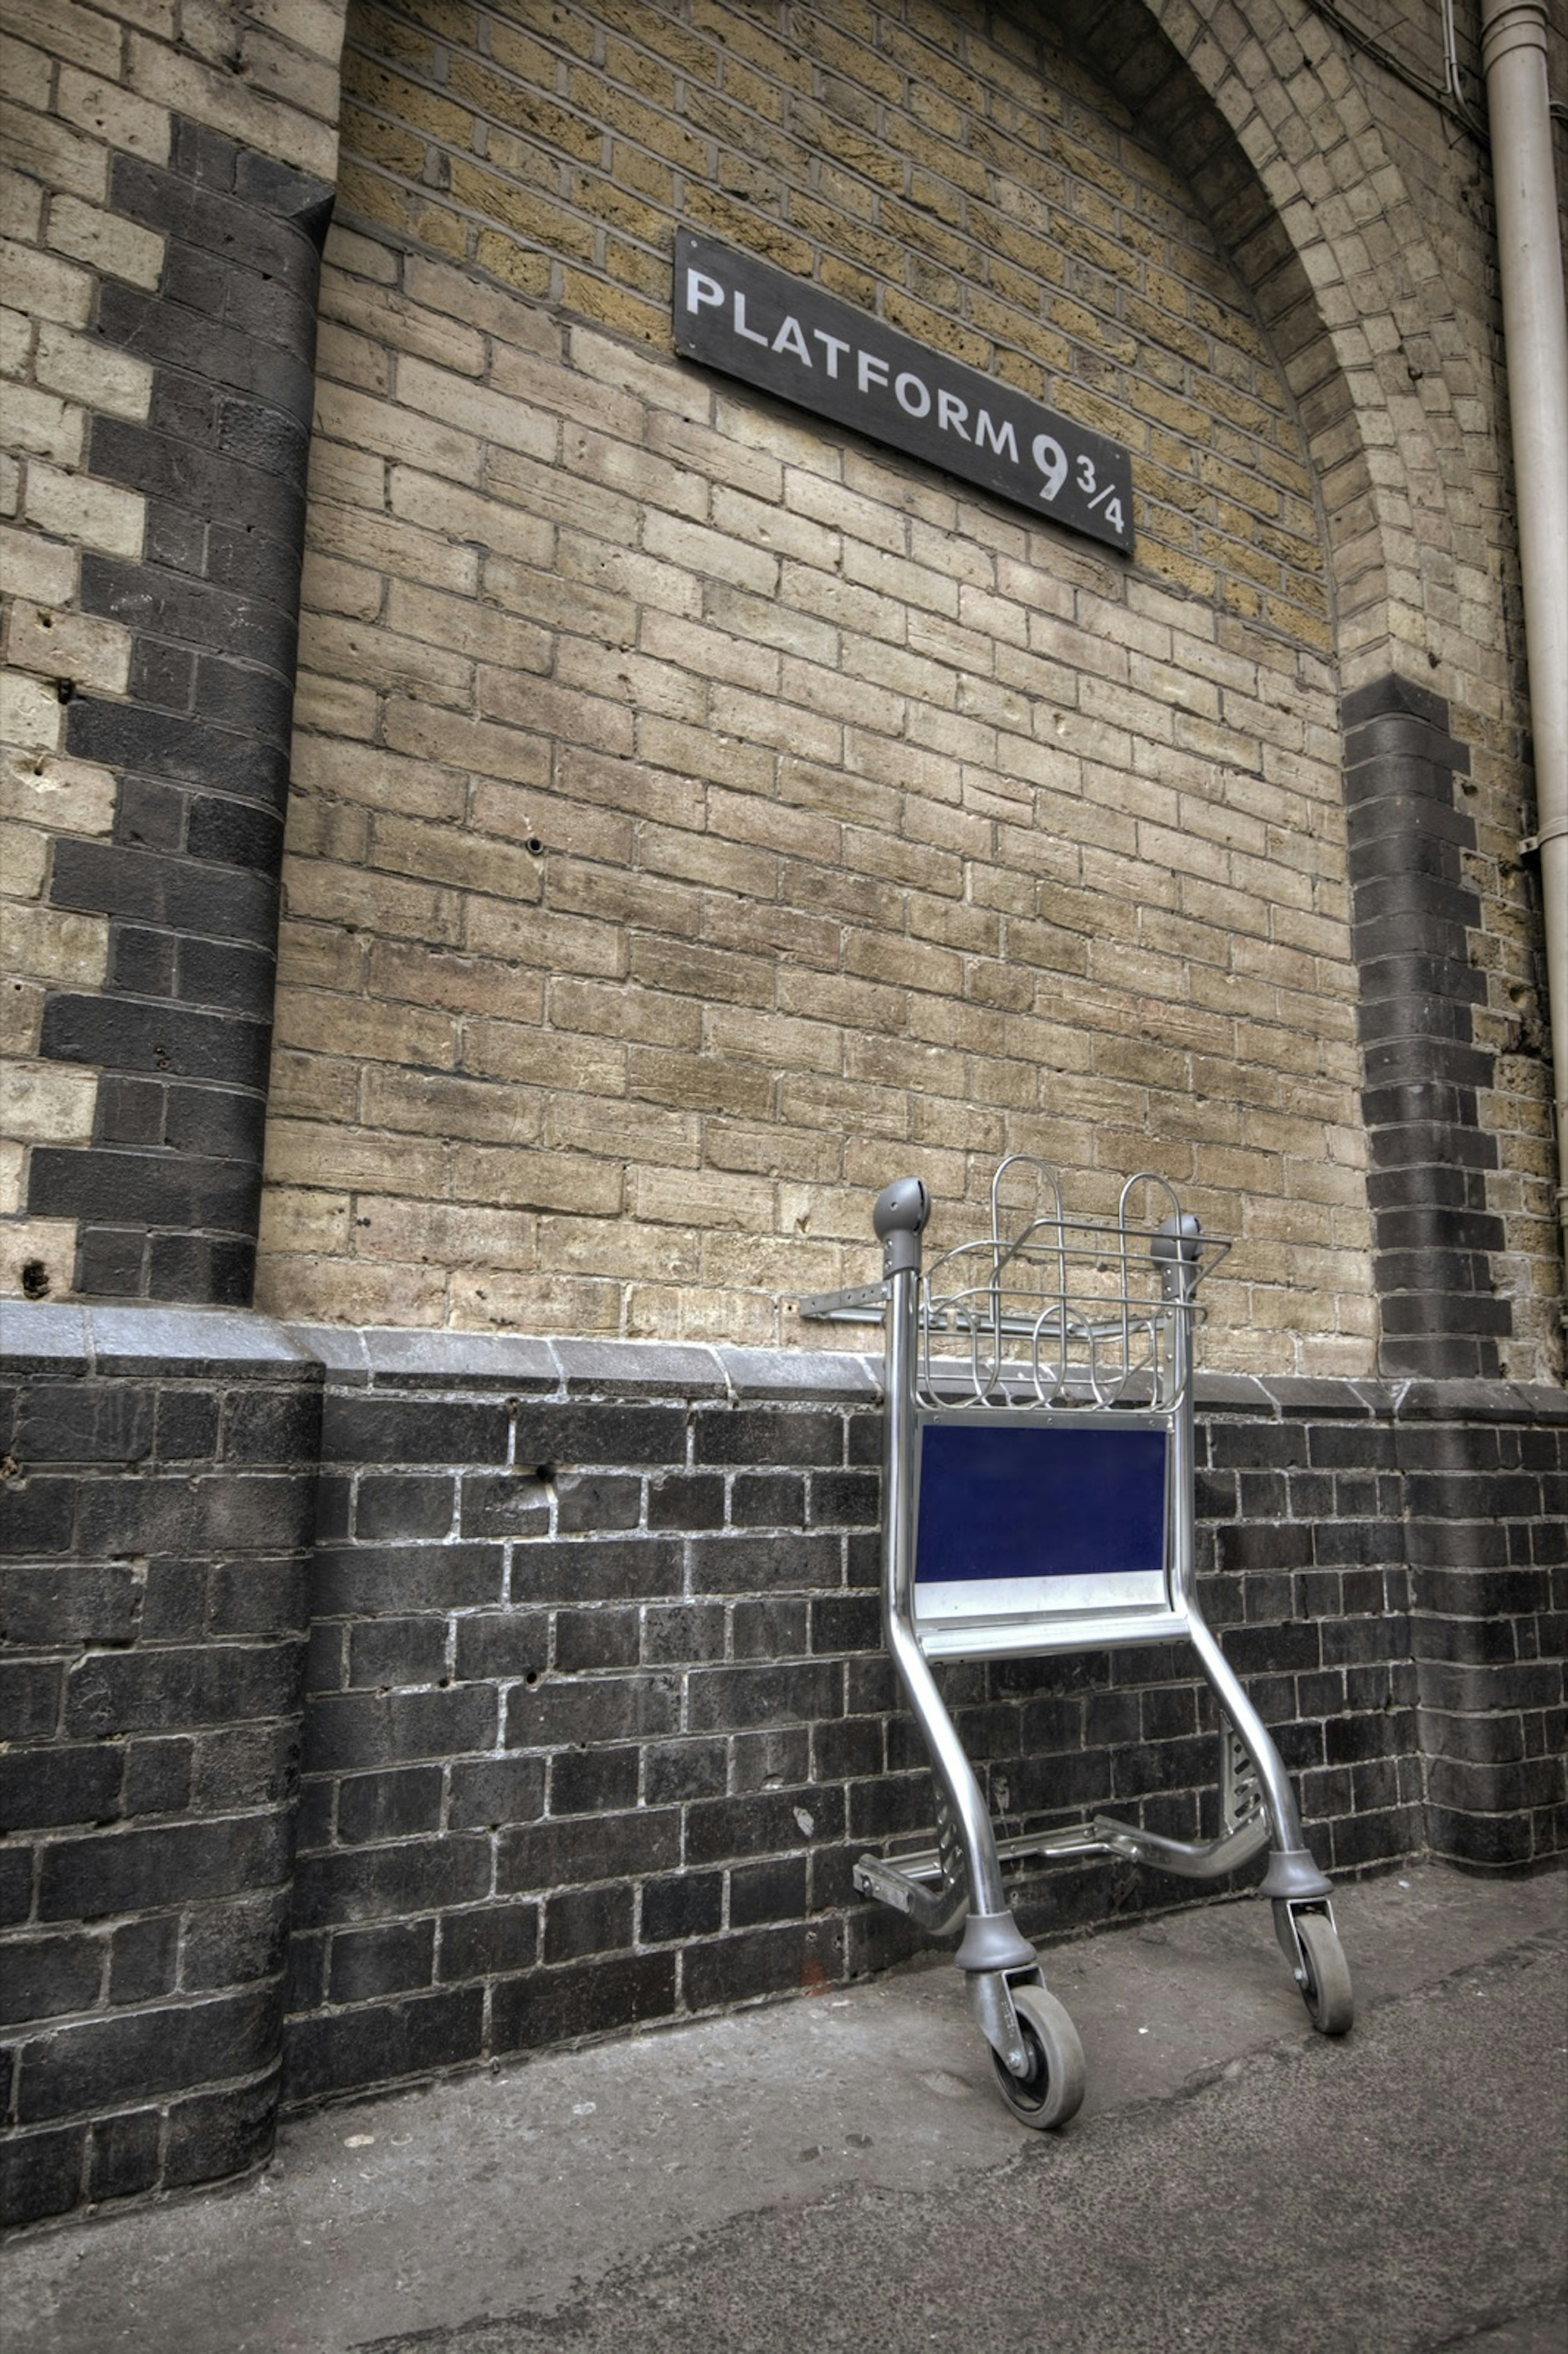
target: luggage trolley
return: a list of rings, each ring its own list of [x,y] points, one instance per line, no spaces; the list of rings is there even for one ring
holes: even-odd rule
[[[1113,1853],[1195,1881],[1213,1881],[1270,1849],[1261,1893],[1271,1900],[1277,1935],[1317,2028],[1339,2035],[1351,2025],[1352,1991],[1325,1878],[1306,1848],[1293,1790],[1275,1746],[1201,1613],[1194,1586],[1192,1342],[1197,1284],[1228,1246],[1207,1237],[1163,1179],[1137,1175],[1123,1185],[1114,1221],[1068,1218],[1054,1172],[1022,1153],[999,1164],[991,1185],[991,1233],[937,1259],[922,1281],[922,1238],[931,1203],[919,1179],[895,1182],[875,1201],[873,1224],[885,1249],[882,1284],[800,1300],[803,1318],[885,1322],[883,1629],[904,1695],[924,1734],[937,1787],[938,1846],[927,1851],[856,1861],[853,1884],[938,1936],[964,1927],[958,1952],[1003,2101],[1022,2124],[1039,2129],[1065,2124],[1084,2097],[1084,2062],[1077,2033],[1014,1920],[1001,1880],[1002,1861]],[[1082,1826],[998,1840],[978,1781],[931,1670],[933,1661],[988,1661],[1181,1640],[1191,1643],[1220,1710],[1220,1835],[1207,1845],[1170,1839],[1103,1814]],[[1003,1180],[1033,1171],[1035,1208],[1004,1233]]]

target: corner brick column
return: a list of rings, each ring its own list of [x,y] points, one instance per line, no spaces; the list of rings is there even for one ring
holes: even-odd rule
[[[4,1657],[0,1659],[0,2011],[6,2047],[0,2073],[0,2219],[25,2223],[78,2204],[232,2175],[269,2154],[277,2115],[321,1404],[321,1364],[278,1329],[247,1314],[5,1303],[1,1414]]]
[[[82,560],[80,608],[133,633],[126,701],[79,695],[68,715],[68,749],[114,771],[119,791],[111,841],[64,839],[56,847],[50,904],[111,917],[109,971],[102,993],[51,991],[43,1012],[40,1055],[101,1073],[91,1144],[34,1150],[28,1208],[79,1220],[75,1288],[89,1296],[243,1304],[252,1296],[305,499],[320,244],[332,200],[328,187],[209,130],[177,121],[167,170],[124,153],[113,158],[110,202],[119,215],[164,237],[166,256],[156,292],[107,279],[98,292],[97,335],[154,365],[148,422],[96,417],[85,471],[147,495],[148,532],[140,560],[89,553]]]
[[[1381,1315],[1380,1372],[1387,1375],[1497,1378],[1499,1339],[1512,1330],[1509,1302],[1493,1295],[1489,1255],[1504,1247],[1503,1221],[1488,1209],[1487,1173],[1498,1165],[1497,1146],[1478,1124],[1478,1094],[1492,1083],[1493,1056],[1476,1044],[1472,1008],[1485,996],[1486,980],[1469,962],[1468,934],[1481,926],[1480,898],[1465,882],[1462,854],[1477,846],[1474,822],[1456,800],[1454,779],[1469,771],[1469,751],[1448,734],[1448,705],[1436,695],[1392,674],[1346,697],[1342,707],[1354,950],[1361,980],[1360,1025],[1365,1061],[1363,1104],[1371,1152],[1369,1197],[1373,1221],[1373,1272]]]
[[[1394,1434],[1409,1569],[1410,1638],[1426,1803],[1428,1852],[1476,1871],[1531,1869],[1562,1853],[1568,1819],[1568,1767],[1563,1740],[1568,1591],[1568,1395],[1561,1390],[1472,1382],[1407,1384],[1401,1392]]]
[[[56,987],[44,999],[39,1055],[98,1074],[91,1142],[33,1149],[27,1208],[79,1223],[74,1288],[100,1306],[4,1305],[5,1655],[0,1679],[9,1750],[0,1766],[0,1966],[9,2053],[0,2078],[0,2212],[19,2223],[93,2201],[235,2174],[269,2153],[278,2107],[323,1368],[249,1306],[259,1214],[313,374],[319,250],[333,193],[326,186],[196,123],[175,121],[168,168],[122,152],[111,162],[110,210],[164,240],[156,291],[106,276],[90,325],[101,342],[152,365],[147,421],[95,416],[83,471],[146,501],[140,554],[83,553],[79,610],[131,632],[126,699],[62,688],[68,751],[115,776],[112,837],[57,841],[49,904],[109,917],[109,960],[101,991]]]

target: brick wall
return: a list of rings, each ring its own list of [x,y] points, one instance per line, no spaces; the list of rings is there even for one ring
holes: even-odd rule
[[[305,2104],[617,2028],[842,1980],[916,1949],[906,1925],[852,1899],[853,1857],[930,1829],[930,1776],[879,1644],[877,1368],[865,1361],[767,1352],[268,1327],[222,1315],[11,1310],[6,1530],[2,1963],[10,2001],[4,2168],[15,2218],[238,2171],[267,2155],[279,2099]],[[1358,1384],[1211,1377],[1201,1389],[1198,1511],[1203,1605],[1282,1748],[1319,1858],[1340,1875],[1425,1850],[1476,1868],[1527,1869],[1563,1851],[1568,1416],[1561,1394],[1489,1384]],[[1218,1765],[1211,1703],[1181,1654],[1155,1649],[946,1671],[949,1700],[1002,1830],[1114,1809],[1176,1837],[1213,1834]],[[1157,1876],[1103,1862],[1063,1866],[1019,1891],[1025,1926],[1041,1935],[1179,1894]]]
[[[277,2108],[322,1368],[301,1349],[247,1318],[52,1307],[7,1310],[4,1446],[0,1798],[0,1960],[7,2052],[0,2174],[11,2219],[235,2173],[269,2154]]]
[[[15,14],[44,48],[16,44],[11,295],[23,308],[6,365],[20,380],[6,419],[23,451],[7,545],[10,795],[19,833],[7,868],[16,979],[7,1009],[14,1129],[7,1271],[29,1291],[245,1302],[250,1298],[275,944],[319,244],[333,191],[294,159],[332,156],[331,133],[258,92],[291,65],[295,105],[332,111],[331,68],[310,71],[296,36],[323,40],[333,12],[235,46],[224,64],[254,77],[244,96],[224,97],[215,69],[163,45],[175,12],[156,9],[144,31],[79,8],[24,7]]]
[[[623,1347],[313,1332],[330,1367],[285,2097],[298,2101],[620,2026],[850,1976],[919,1947],[902,1923],[852,1900],[852,1860],[892,1837],[933,1836],[927,1762],[880,1647],[878,1363],[742,1351]],[[1568,1820],[1561,1755],[1568,1417],[1556,1393],[1212,1378],[1201,1392],[1199,1512],[1203,1603],[1295,1776],[1310,1840],[1327,1869],[1351,1873],[1423,1849],[1473,1864],[1521,1866],[1558,1853]],[[1004,1831],[1114,1809],[1172,1837],[1214,1836],[1218,1764],[1213,1705],[1181,1654],[1155,1648],[945,1671],[948,1699]],[[1023,1896],[1035,1932],[1175,1896],[1160,1876],[1103,1862],[1057,1868]]]
[[[1234,1247],[1210,1292],[1202,1508],[1213,1613],[1277,1729],[1326,1862],[1353,1872],[1415,1849],[1516,1869],[1562,1851],[1562,1393],[1392,1375],[1551,1376],[1562,1364],[1534,888],[1484,155],[1431,84],[1431,51],[1354,41],[1299,0],[1256,22],[1174,0],[1061,0],[1049,46],[1022,16],[866,5],[512,9],[418,1],[351,10],[339,174],[336,5],[15,0],[6,16],[5,891],[8,951],[0,1288],[244,1299],[267,1104],[262,1288],[328,1365],[321,1541],[303,1576],[314,1370],[263,1320],[17,1309],[8,1782],[17,1829],[0,1854],[22,2009],[5,2094],[10,2195],[23,2216],[239,2168],[265,2151],[280,2092],[281,1930],[292,1940],[288,2096],[301,2101],[835,1976],[902,1952],[904,1931],[847,1903],[851,1850],[924,1821],[927,1785],[874,1644],[871,1379],[802,1360],[789,1295],[863,1277],[865,1197],[897,1168],[925,1174],[956,1240],[1006,1144],[1045,1153],[1086,1208],[1151,1161]],[[1131,444],[1139,546],[1129,565],[672,358],[667,270],[677,222],[716,232]],[[1002,1817],[1110,1803],[1190,1830],[1213,1766],[1200,1696],[1161,1654],[953,1680]],[[262,1075],[299,531],[308,546],[276,1044]],[[1052,1876],[1045,1921],[1145,1900],[1124,1872],[1094,1865]],[[307,495],[301,476],[321,208],[334,189]]]
[[[12,541],[13,920],[4,1276],[12,1288],[242,1299],[249,1280],[269,944],[219,940],[185,902],[269,894],[272,813],[238,783],[216,698],[262,769],[286,719],[291,635],[287,540],[267,649],[228,631],[229,493],[291,504],[290,398],[233,439],[249,394],[168,339],[217,300],[208,166],[257,207],[249,261],[338,180],[342,217],[317,451],[307,737],[302,737],[282,1108],[341,1133],[331,1182],[298,1183],[298,1132],[280,1134],[267,1242],[270,1295],[299,1313],[789,1340],[773,1301],[843,1257],[833,1201],[871,1180],[843,1132],[903,1142],[960,1199],[1004,1140],[1097,1149],[1102,1186],[1151,1131],[1215,1225],[1255,1235],[1252,1284],[1216,1298],[1216,1342],[1231,1363],[1353,1372],[1372,1363],[1331,690],[1393,673],[1442,693],[1467,747],[1476,1044],[1490,1060],[1475,1121],[1491,1143],[1483,1294],[1503,1304],[1502,1369],[1533,1376],[1561,1362],[1533,875],[1519,853],[1527,750],[1495,581],[1512,577],[1482,152],[1436,85],[1430,51],[1351,38],[1299,6],[1245,42],[1221,11],[1196,49],[1165,0],[1065,4],[1057,50],[1021,20],[833,7],[800,34],[790,7],[562,11],[524,28],[502,9],[362,8],[353,15],[337,175],[339,8],[308,0],[182,24],[171,0],[107,13],[18,0],[11,62]],[[1131,441],[1140,552],[1126,568],[740,397],[667,365],[667,253],[678,220],[718,230]],[[224,278],[231,329],[304,348],[242,266]],[[408,733],[409,702],[471,721],[436,748]],[[205,207],[146,211],[171,164]],[[117,334],[158,317],[159,381]],[[396,1139],[408,1189],[364,1204]],[[352,901],[372,919],[344,941],[334,911]]]
[[[1080,1170],[1098,1200],[1150,1149],[1213,1224],[1250,1238],[1245,1277],[1215,1291],[1213,1348],[1234,1362],[1362,1370],[1372,1351],[1348,916],[1321,545],[1301,429],[1251,304],[1178,179],[1079,68],[1002,23],[994,42],[940,21],[820,26],[810,61],[751,19],[641,15],[628,37],[568,13],[523,35],[499,14],[363,10],[351,20],[339,217],[327,268],[262,1276],[266,1304],[291,1315],[769,1341],[791,1334],[778,1296],[847,1279],[863,1192],[900,1151],[946,1201],[968,1202],[1009,1144]],[[677,219],[720,231],[1132,443],[1140,543],[1130,567],[669,358],[669,250]]]

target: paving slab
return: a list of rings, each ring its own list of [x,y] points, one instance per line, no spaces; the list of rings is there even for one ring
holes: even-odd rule
[[[1357,1980],[1358,2026],[1341,2043],[1314,2035],[1274,1939],[1268,1906],[1245,1898],[1104,1930],[1045,1950],[1047,1980],[1073,2014],[1085,2045],[1089,2087],[1079,2119],[1057,2136],[1023,2133],[997,2099],[959,1974],[941,1960],[848,1988],[609,2041],[291,2120],[268,2172],[237,2188],[146,2203],[22,2235],[0,2262],[7,2354],[493,2354],[863,2346],[1121,2354],[1173,2348],[1426,2349],[1473,2344],[1485,2354],[1560,2354],[1568,2338],[1563,2269],[1568,2062],[1568,1882],[1560,1876],[1494,1883],[1424,1865],[1340,1890],[1335,1907]]]

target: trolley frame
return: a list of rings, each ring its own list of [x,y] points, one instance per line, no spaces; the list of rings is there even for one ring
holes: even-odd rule
[[[881,1284],[800,1300],[802,1318],[884,1323],[885,1409],[882,1534],[883,1630],[902,1692],[922,1732],[937,1787],[938,1844],[918,1852],[857,1859],[853,1885],[939,1936],[963,1926],[957,1954],[1004,2099],[1025,2124],[1064,2124],[1082,2099],[1082,2059],[1070,2020],[1046,1990],[1038,1955],[1018,1928],[1002,1881],[1002,1862],[1110,1853],[1200,1882],[1217,1880],[1269,1850],[1260,1893],[1271,1900],[1277,1939],[1317,2025],[1333,2034],[1350,2026],[1351,1993],[1326,1879],[1307,1848],[1293,1788],[1274,1744],[1202,1615],[1196,1593],[1193,1522],[1193,1336],[1197,1284],[1227,1246],[1205,1237],[1165,1181],[1143,1174],[1126,1182],[1113,1219],[1069,1219],[1054,1171],[1018,1153],[1001,1161],[991,1182],[991,1233],[921,1268],[930,1198],[919,1179],[898,1180],[877,1197],[872,1223],[885,1250]],[[1075,1827],[998,1839],[978,1779],[932,1671],[932,1660],[1042,1656],[1162,1641],[1190,1643],[1220,1711],[1220,1834],[1206,1844],[1167,1838],[1104,1813]],[[966,1427],[972,1431],[1145,1432],[1163,1446],[1163,1500],[1145,1497],[1128,1541],[1133,1572],[1083,1570],[1095,1547],[1093,1509],[1081,1517],[1075,1575],[1063,1583],[1049,1564],[1050,1529],[1042,1532],[1040,1577],[976,1574],[970,1546],[960,1582],[922,1577],[921,1481],[927,1434]],[[1002,1195],[1011,1172],[1034,1172],[1035,1209],[1007,1232]],[[985,1496],[975,1496],[976,1547],[986,1543]],[[1071,1444],[1034,1457],[1073,1469]],[[1149,1528],[1160,1522],[1160,1561],[1150,1559]],[[1147,1491],[1151,1446],[1139,1455]]]

